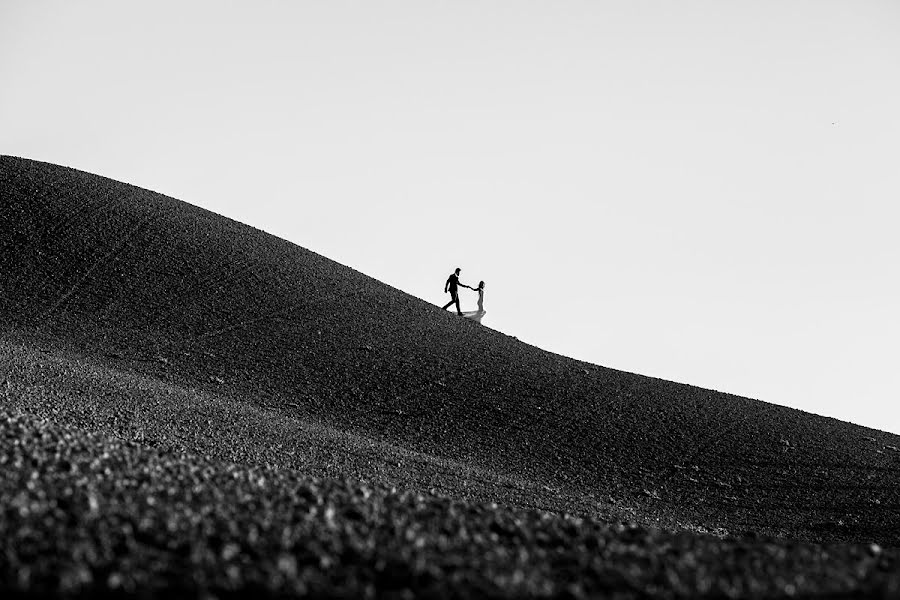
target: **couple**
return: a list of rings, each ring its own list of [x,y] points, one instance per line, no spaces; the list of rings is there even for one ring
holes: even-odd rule
[[[460,268],[456,268],[453,274],[450,275],[445,284],[445,293],[451,293],[451,301],[446,304],[442,309],[446,309],[455,303],[457,311],[457,314],[474,320],[480,323],[482,318],[486,312],[483,307],[483,302],[485,282],[480,280],[479,286],[475,288],[462,284],[459,280]],[[464,287],[478,292],[479,296],[478,301],[478,310],[464,313],[461,311],[458,293],[458,287]]]

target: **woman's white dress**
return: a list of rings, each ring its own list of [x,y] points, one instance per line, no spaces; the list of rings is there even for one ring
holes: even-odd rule
[[[480,287],[477,291],[479,292],[478,305],[478,310],[474,311],[463,312],[463,316],[467,318],[471,319],[480,323],[482,318],[486,312],[483,308],[484,289]]]

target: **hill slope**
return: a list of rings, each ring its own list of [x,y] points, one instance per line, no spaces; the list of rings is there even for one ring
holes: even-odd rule
[[[642,522],[770,533],[807,539],[898,544],[900,527],[894,516],[900,503],[900,437],[749,399],[599,367],[551,354],[453,315],[291,243],[182,202],[95,175],[18,158],[2,157],[0,161],[0,268],[5,276],[0,303],[1,359],[7,371],[6,404],[155,446],[171,446],[249,463],[283,466],[318,474],[349,472],[364,480],[421,489],[436,488],[449,496],[572,511],[587,516],[628,516]]]

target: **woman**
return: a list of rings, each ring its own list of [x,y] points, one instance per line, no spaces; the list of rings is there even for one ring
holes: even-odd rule
[[[463,316],[480,323],[482,318],[486,312],[483,307],[484,291],[485,285],[485,281],[480,281],[477,288],[472,288],[469,286],[464,286],[475,291],[477,291],[479,295],[478,302],[478,311],[463,312]]]

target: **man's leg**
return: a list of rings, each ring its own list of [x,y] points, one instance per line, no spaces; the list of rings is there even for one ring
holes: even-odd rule
[[[451,306],[454,302],[454,301],[453,297],[450,302],[449,302],[441,308],[444,310],[445,310]]]
[[[458,293],[454,295],[454,299],[457,310],[458,315],[462,315]]]

